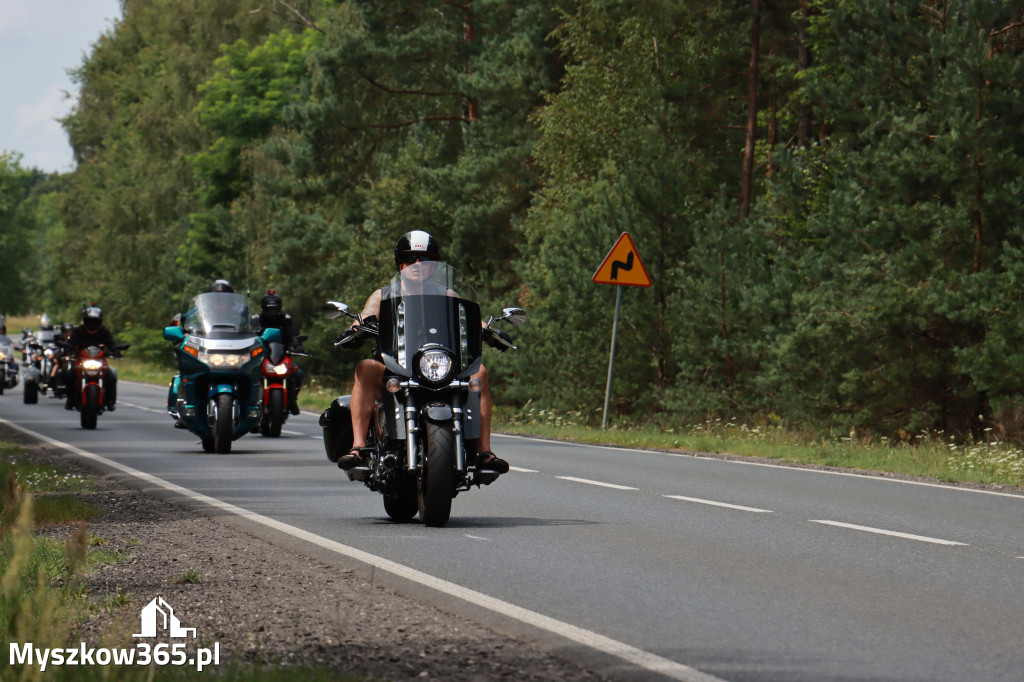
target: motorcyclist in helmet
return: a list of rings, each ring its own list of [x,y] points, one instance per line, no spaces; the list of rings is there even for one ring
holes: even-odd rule
[[[7,332],[6,317],[0,314],[0,345],[10,346],[13,347],[14,342],[7,336]]]
[[[180,373],[173,376],[169,386],[167,402],[168,413],[175,419],[175,428],[187,428],[177,412],[176,405],[180,384]],[[236,293],[233,287],[227,279],[218,278],[209,285],[205,293]],[[172,324],[180,326],[187,330],[190,323],[195,317],[198,311],[194,306],[183,315],[179,313],[175,315]],[[239,309],[238,314],[243,314],[245,311]]]
[[[101,308],[94,303],[83,307],[82,312],[82,324],[72,330],[67,342],[76,353],[90,346],[102,346],[110,357],[120,357],[120,353],[112,348],[116,345],[113,334],[103,323],[103,314]],[[108,367],[105,379],[105,405],[107,410],[113,412],[116,408],[117,382],[117,374],[114,368]],[[65,409],[72,410],[75,406],[74,401],[78,398],[76,390],[68,391]],[[74,379],[73,370],[63,370],[63,382],[65,386],[72,386]]]
[[[359,451],[366,446],[366,438],[372,415],[375,400],[380,399],[385,369],[385,365],[374,359],[364,359],[357,364],[350,403],[353,432],[353,445],[349,452],[338,460],[339,469],[347,470],[367,463]],[[478,470],[494,471],[500,474],[508,472],[509,464],[492,453],[490,440],[492,404],[486,368],[481,364],[479,371],[472,376],[481,381],[480,404],[480,436],[478,442]],[[440,260],[440,249],[437,241],[425,231],[416,230],[403,235],[397,243],[394,254],[396,267],[400,271],[414,264],[427,265]],[[382,292],[379,288],[368,297],[361,314],[362,319],[379,315]],[[358,321],[352,324],[353,328],[360,326]]]
[[[74,325],[69,322],[63,322],[55,328],[55,340],[58,344],[53,353],[53,364],[50,375],[50,384],[54,386],[54,396],[58,398],[65,397],[64,393],[65,389],[64,378],[65,376],[61,369],[62,362],[65,357],[71,354],[68,348],[60,343],[69,344],[71,334],[74,329]]]
[[[274,289],[270,289],[261,299],[261,312],[259,318],[261,332],[266,329],[273,328],[279,329],[286,349],[305,354],[302,341],[291,316],[283,312],[283,301],[281,297]],[[293,362],[294,371],[289,380],[291,384],[288,394],[288,408],[291,414],[296,415],[300,413],[297,402],[297,398],[305,373]]]
[[[40,325],[37,339],[44,345],[52,344],[55,339],[55,334],[54,327],[48,314],[44,313],[40,316]]]

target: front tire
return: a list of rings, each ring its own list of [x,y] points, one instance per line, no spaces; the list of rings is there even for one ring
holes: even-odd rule
[[[230,453],[234,434],[233,404],[235,399],[231,393],[219,393],[215,399],[216,417],[214,427],[214,442],[216,452],[220,454]]]
[[[455,488],[454,451],[455,440],[451,423],[438,424],[426,421],[423,470],[420,479],[418,499],[418,509],[421,520],[426,526],[437,527],[445,525],[450,517],[451,506]]]
[[[279,437],[281,433],[285,412],[284,395],[282,390],[278,389],[274,389],[269,391],[268,402],[266,407],[267,419],[267,425],[266,430],[263,435],[271,437]]]
[[[404,476],[399,484],[398,494],[392,496],[384,495],[384,507],[387,514],[393,521],[400,522],[409,520],[416,515],[419,509],[419,502],[416,485],[416,480],[410,476]]]
[[[24,387],[24,404],[36,404],[38,401],[38,384],[34,381],[30,380],[25,382]]]
[[[86,387],[83,403],[81,410],[81,425],[83,429],[95,429],[99,412],[99,387],[96,385],[90,385]]]

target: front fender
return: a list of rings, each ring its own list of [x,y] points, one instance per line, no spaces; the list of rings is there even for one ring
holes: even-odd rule
[[[208,394],[208,398],[212,398],[223,393],[236,393],[235,388],[233,383],[220,382],[218,383],[211,384]]]
[[[451,406],[447,405],[428,405],[420,412],[424,417],[429,420],[436,423],[451,421],[454,417],[454,412]]]

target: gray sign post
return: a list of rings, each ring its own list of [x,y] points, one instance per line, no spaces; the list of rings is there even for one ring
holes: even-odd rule
[[[628,233],[623,232],[593,276],[593,282],[600,284],[612,284],[617,286],[616,302],[613,326],[602,423],[602,430],[606,430],[609,410],[618,324],[620,316],[623,286],[651,286],[651,280]]]

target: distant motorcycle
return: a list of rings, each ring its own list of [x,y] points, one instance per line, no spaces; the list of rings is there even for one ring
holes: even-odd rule
[[[179,362],[180,374],[170,388],[175,401],[172,413],[189,430],[200,437],[205,452],[229,453],[233,441],[259,428],[263,406],[263,378],[261,370],[266,352],[265,344],[282,341],[279,329],[267,329],[260,336],[258,319],[251,316],[244,297],[238,294],[223,292],[207,292],[194,297],[192,309],[185,314],[180,326],[171,326],[164,329],[164,338],[174,343]]]
[[[30,329],[24,329],[21,344],[23,356],[22,360],[24,389],[23,400],[24,404],[37,404],[39,393],[45,393],[48,387],[49,377],[48,371],[50,364],[46,356],[47,347],[34,335]]]
[[[74,354],[74,378],[72,386],[65,389],[71,391],[73,407],[80,412],[82,429],[96,429],[98,416],[106,410],[107,391],[106,380],[109,367],[108,357],[120,357],[120,351],[130,348],[130,344],[122,343],[109,348],[101,346],[89,346]]]
[[[15,346],[11,340],[5,336],[0,336],[0,395],[2,395],[5,389],[10,389],[15,387],[19,382],[20,375]]]
[[[291,355],[305,356],[307,354],[290,352],[283,341],[269,342],[269,353],[262,366],[264,381],[263,412],[260,424],[261,434],[268,437],[279,437],[283,426],[289,414],[288,407],[289,396],[295,390],[292,378],[297,368],[292,361]],[[299,342],[306,340],[307,336],[303,335],[298,337]]]
[[[506,321],[518,327],[527,319],[521,308],[505,308],[501,317],[482,326],[479,306],[470,284],[453,268],[439,261],[406,266],[383,290],[379,320],[351,314],[346,304],[330,300],[324,307],[328,320],[346,316],[360,320],[360,326],[345,331],[335,345],[358,347],[367,336],[377,337],[377,357],[385,366],[383,399],[367,433],[368,466],[349,469],[348,476],[383,494],[385,512],[397,522],[418,515],[426,526],[442,526],[449,520],[453,498],[462,491],[493,482],[499,474],[476,469],[476,440],[479,436],[480,383],[471,377],[481,366],[481,341],[505,350],[514,348],[507,334],[490,326],[496,321]],[[340,396],[320,418],[327,456],[333,463],[350,450],[353,440],[349,396]]]

